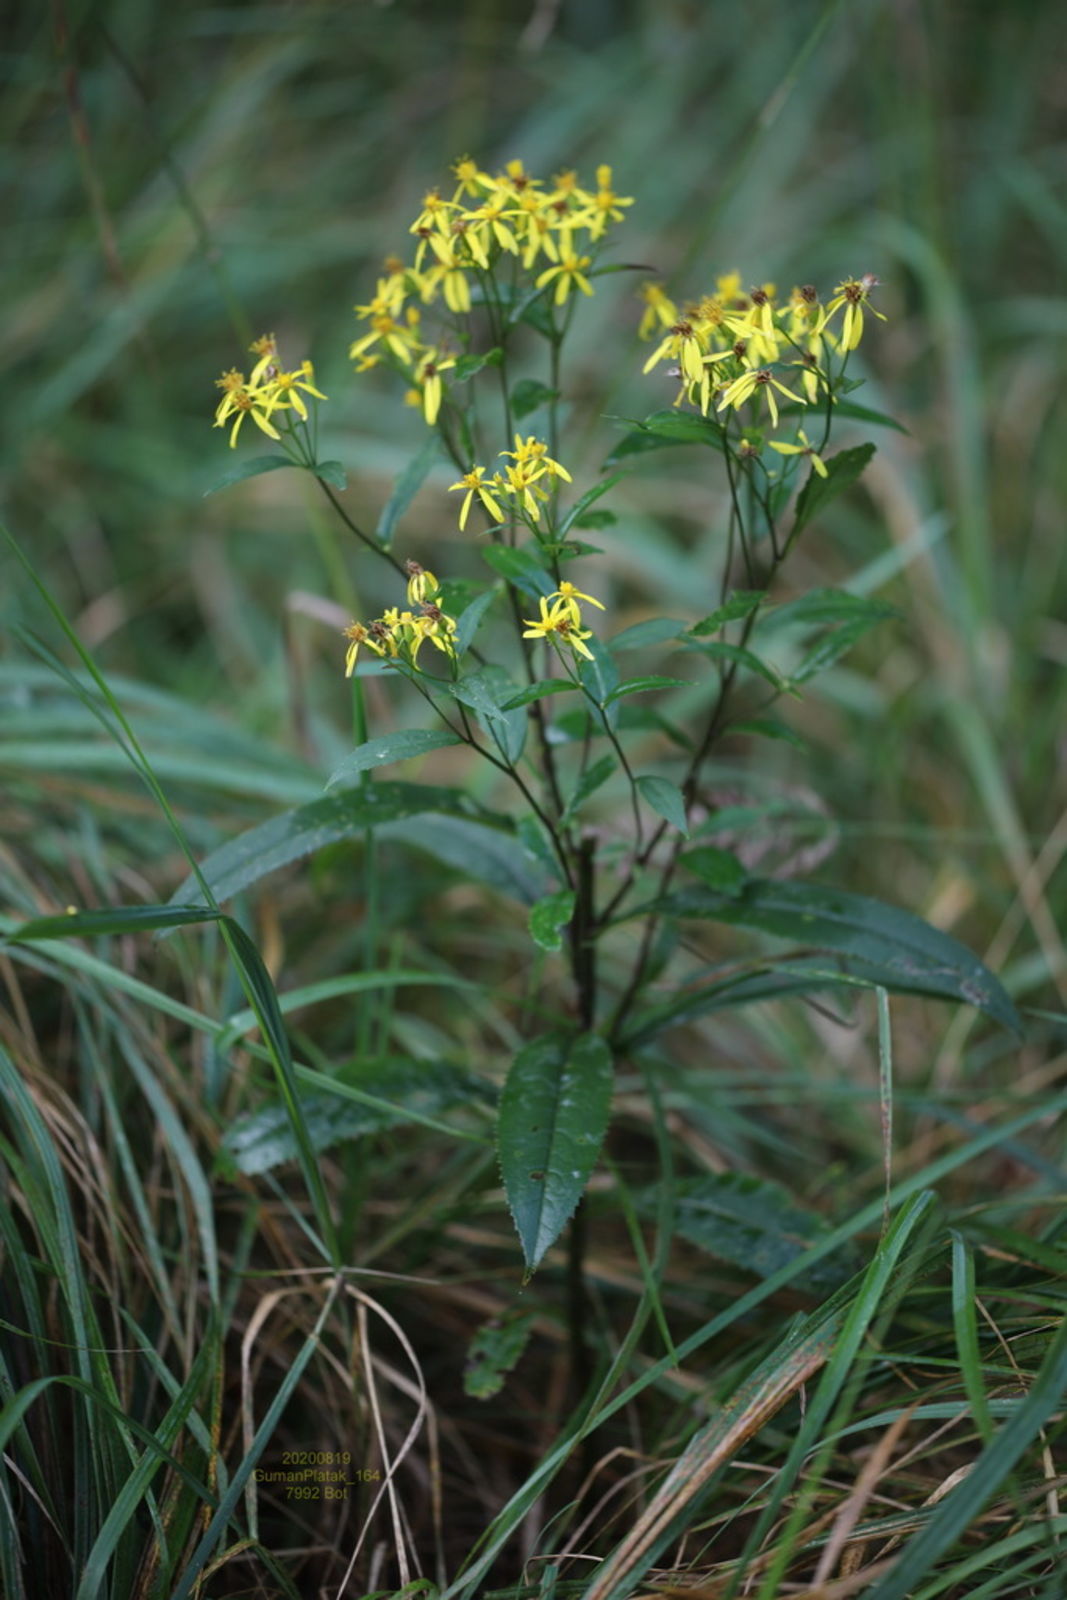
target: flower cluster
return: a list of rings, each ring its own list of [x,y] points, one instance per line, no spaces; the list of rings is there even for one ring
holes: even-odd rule
[[[646,284],[641,292],[646,305],[639,332],[646,339],[659,330],[662,339],[643,368],[646,373],[662,360],[672,360],[682,385],[676,404],[685,398],[706,416],[714,401],[717,410],[738,410],[751,401],[759,415],[764,400],[774,428],[779,426],[779,395],[802,406],[824,403],[833,390],[828,360],[836,353],[843,359],[859,345],[863,332],[865,307],[884,320],[867,302],[878,281],[873,275],[841,282],[825,305],[812,285],[794,288],[786,301],[779,303],[773,283],[742,292],[737,273],[718,278],[715,293],[680,310],[657,283]],[[811,452],[805,439],[798,453]]]
[[[524,439],[517,432],[514,436],[515,451],[499,451],[500,456],[510,458],[513,464],[506,467],[503,473],[496,471],[490,480],[485,481],[486,468],[475,465],[449,488],[449,492],[465,490],[459,517],[459,529],[464,530],[472,503],[476,497],[497,525],[507,520],[498,500],[510,498],[519,514],[535,525],[539,521],[540,507],[549,497],[541,479],[572,481],[570,473],[547,453],[548,445],[531,434]]]
[[[563,581],[555,592],[539,600],[539,620],[524,619],[525,627],[522,637],[529,639],[545,639],[558,649],[568,647],[572,654],[593,660],[592,653],[584,642],[593,636],[591,631],[582,627],[580,600],[604,610],[603,604],[592,596],[579,590],[571,582]]]
[[[248,378],[237,369],[231,369],[216,380],[216,386],[224,392],[216,410],[214,426],[223,427],[233,418],[230,446],[235,447],[242,423],[247,415],[267,435],[276,440],[282,438],[271,419],[279,413],[295,412],[303,422],[309,418],[303,395],[310,395],[317,399],[327,399],[314,385],[314,372],[311,362],[305,359],[298,368],[288,372],[281,367],[274,334],[261,336],[250,347],[250,352],[258,358]]]
[[[351,677],[355,669],[360,648],[365,647],[374,654],[389,661],[398,659],[415,668],[423,644],[428,641],[452,662],[456,659],[455,635],[457,627],[455,619],[447,615],[436,602],[440,588],[436,575],[413,561],[408,561],[405,566],[408,575],[407,596],[409,606],[416,606],[418,610],[390,608],[368,625],[354,621],[343,633],[349,642],[345,664],[345,677]]]
[[[457,183],[449,198],[436,189],[427,193],[410,230],[416,241],[412,262],[388,256],[373,298],[354,309],[369,329],[352,343],[349,354],[360,372],[383,361],[402,371],[429,425],[435,425],[443,397],[442,374],[454,368],[456,357],[438,340],[427,340],[422,329],[422,308],[440,300],[455,319],[469,315],[476,304],[492,304],[486,279],[501,257],[533,278],[533,291],[550,289],[553,304],[561,308],[573,293],[592,294],[588,273],[608,228],[622,218],[632,199],[615,194],[610,166],[597,167],[595,188],[582,187],[575,171],[562,171],[547,181],[528,174],[521,160],[512,160],[494,176],[466,156],[451,168]]]

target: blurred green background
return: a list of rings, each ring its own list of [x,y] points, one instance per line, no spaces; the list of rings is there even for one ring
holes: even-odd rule
[[[2,258],[8,376],[1,393],[4,500],[11,525],[106,670],[162,686],[280,746],[343,743],[348,715],[335,613],[389,602],[388,573],[341,544],[311,484],[284,473],[205,499],[233,458],[211,423],[217,372],[241,361],[248,334],[275,329],[290,362],[311,355],[327,395],[322,453],[345,463],[352,515],[371,528],[423,428],[382,375],[353,376],[345,353],[383,255],[401,249],[421,196],[463,152],[492,167],[517,154],[540,173],[611,162],[618,191],[635,197],[614,258],[654,270],[684,300],[733,267],[748,281],[817,282],[875,271],[888,322],[869,326],[861,400],[899,415],[909,433],[882,433],[866,494],[843,506],[798,557],[793,583],[840,582],[856,572],[906,614],[794,714],[814,753],[774,753],[784,775],[815,783],[847,826],[840,881],[882,890],[1001,957],[1024,956],[1030,993],[1061,977],[1060,943],[1040,894],[1058,866],[1064,744],[1063,388],[1066,30],[1062,5],[859,0],[854,3],[554,0],[205,6],[115,1],[13,9],[4,60],[5,245]],[[694,563],[720,518],[722,489],[686,451],[647,457],[611,502],[621,515],[597,571],[621,622],[691,604]],[[670,400],[634,339],[643,274],[609,276],[579,324],[569,368],[568,462],[589,484],[618,431],[604,416],[640,416]],[[450,468],[442,463],[403,522],[396,550],[450,571],[480,571],[456,533]],[[4,614],[41,624],[22,582],[7,579]]]

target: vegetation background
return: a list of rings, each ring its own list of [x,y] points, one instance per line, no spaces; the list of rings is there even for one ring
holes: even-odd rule
[[[904,905],[970,944],[1002,977],[1028,1025],[1021,1045],[970,1013],[916,1000],[893,1001],[894,1181],[937,1190],[938,1219],[841,1390],[866,1432],[837,1410],[818,1452],[772,1497],[802,1413],[782,1414],[685,1512],[662,1562],[724,1594],[740,1569],[766,1593],[1059,1595],[1063,1236],[1065,716],[1064,402],[1067,24],[1057,2],[716,0],[223,4],[55,3],[10,10],[2,66],[5,346],[0,453],[6,521],[128,712],[197,852],[321,790],[322,775],[352,743],[340,626],[396,598],[341,540],[313,486],[281,473],[205,499],[231,460],[211,421],[214,377],[269,328],[294,360],[311,354],[325,394],[323,455],[343,461],[354,516],[373,527],[422,425],[346,361],[358,301],[448,162],[467,151],[492,168],[516,154],[539,172],[611,162],[619,191],[636,196],[617,249],[685,298],[728,270],[785,284],[877,272],[889,322],[865,343],[866,401],[899,417],[863,483],[804,543],[796,586],[861,581],[903,612],[790,712],[809,749],[730,752],[721,791],[787,797],[794,811],[760,846],[769,861],[803,852],[836,883]],[[291,1164],[249,1175],[217,1163],[224,1133],[269,1093],[252,1056],[236,1068],[217,1031],[243,1001],[213,930],[156,943],[130,937],[4,951],[3,1395],[47,1378],[3,1472],[4,1577],[11,1595],[82,1593],[186,1593],[221,1545],[201,1548],[200,1500],[179,1474],[124,1492],[137,1423],[162,1438],[168,1403],[188,1394],[183,1464],[219,1501],[273,1398],[292,1394],[268,1450],[349,1450],[370,1471],[401,1450],[423,1380],[435,1410],[370,1524],[349,1593],[449,1577],[554,1444],[570,1406],[561,1270],[547,1266],[527,1293],[488,1151],[418,1124],[340,1144],[323,1159],[345,1250],[374,1306],[296,1290],[312,1268]],[[637,1082],[623,1081],[617,1161],[636,1185],[661,1177],[664,1138],[684,1172],[735,1170],[779,1185],[868,1262],[877,1245],[884,1143],[874,1005],[847,1021],[799,1006],[753,1007],[684,1034],[658,1120]],[[4,925],[67,906],[166,900],[185,873],[163,819],[123,756],[20,629],[75,663],[14,560],[6,562],[0,683]],[[770,1292],[673,1377],[648,1374],[664,1347],[648,1332],[626,1356],[640,1390],[562,1471],[548,1499],[505,1516],[475,1583],[582,1586],[699,1425],[835,1280]],[[357,1024],[417,1060],[455,1051],[497,1079],[518,1035],[527,947],[523,916],[396,842],[382,853],[373,960],[435,974],[440,988],[376,991]],[[689,605],[719,493],[686,452],[663,451],[619,487],[596,579],[618,625]],[[749,1234],[714,1258],[684,1244],[650,1263],[635,1253],[607,1175],[588,1203],[600,1349],[610,1358],[648,1285],[678,1339],[735,1306],[754,1283]],[[366,967],[366,884],[354,854],[338,848],[267,882],[239,909],[281,991]],[[239,1499],[251,1545],[228,1556],[201,1593],[336,1593],[381,1481],[370,1480],[341,1507]],[[640,416],[668,402],[635,343],[638,280],[606,278],[574,336],[567,465],[591,482],[615,436],[606,416]],[[439,469],[406,514],[396,548],[439,571],[478,574]],[[536,1316],[526,1354],[500,1395],[480,1401],[462,1385],[471,1336],[517,1307]],[[351,1046],[351,994],[296,1022],[299,1050],[314,1063]],[[89,1559],[115,1502],[127,1515],[97,1572]],[[171,1535],[171,1566],[144,1557],[161,1523]],[[745,1546],[764,1505],[775,1509],[758,1551]],[[397,693],[371,703],[372,718],[405,715]],[[470,1001],[455,981],[485,976],[489,998]],[[465,781],[451,751],[425,773]],[[842,1541],[811,1589],[831,1529]]]

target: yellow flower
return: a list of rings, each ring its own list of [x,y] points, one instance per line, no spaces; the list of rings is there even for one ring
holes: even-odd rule
[[[638,336],[643,340],[649,338],[657,327],[669,328],[678,321],[678,311],[674,303],[666,294],[661,285],[653,282],[649,282],[642,285],[638,292],[645,304],[638,330]]]
[[[538,469],[537,476],[546,471],[550,477],[558,477],[568,482],[572,482],[572,477],[562,465],[547,455],[547,444],[532,435],[524,439],[516,432],[514,439],[516,447],[515,451],[500,451],[499,455],[511,457],[519,468],[534,467]]]
[[[322,400],[328,398],[313,385],[314,371],[311,361],[305,359],[299,368],[291,372],[279,372],[269,385],[270,395],[267,407],[268,414],[279,408],[295,409],[305,422],[308,416],[307,407],[301,397],[300,391]]]
[[[769,448],[783,455],[802,455],[808,457],[815,472],[822,478],[828,478],[828,470],[823,460],[817,453],[804,432],[801,428],[796,435],[801,443],[790,443],[770,441]]]
[[[269,368],[277,366],[277,346],[275,336],[272,332],[255,340],[248,349],[259,358],[249,379],[249,387],[255,388]]]
[[[524,619],[525,627],[522,638],[545,638],[557,646],[563,642],[574,652],[592,660],[593,656],[583,641],[593,636],[589,630],[582,630],[575,623],[566,602],[561,599],[551,608],[543,595],[539,600],[540,620]]]
[[[235,418],[229,441],[231,448],[235,447],[238,434],[245,417],[249,416],[263,432],[276,441],[281,437],[270,421],[272,385],[257,388],[233,382],[234,377],[239,375],[231,371],[215,382],[224,389],[224,396],[216,411],[214,426],[222,427],[231,416]]]
[[[452,200],[457,203],[465,194],[475,197],[492,186],[492,179],[486,173],[479,169],[476,162],[470,156],[464,156],[453,164],[452,171],[457,179],[457,187]]]
[[[410,319],[406,328],[390,315],[384,313],[370,317],[372,331],[354,342],[349,349],[350,359],[360,360],[373,345],[380,341],[396,356],[404,362],[412,359],[417,338],[417,323],[413,324]]]
[[[355,670],[359,649],[365,645],[376,654],[380,656],[390,653],[381,639],[382,623],[375,623],[369,628],[358,622],[354,622],[344,630],[343,637],[349,640],[349,646],[346,654],[345,671],[346,678],[350,678]]]
[[[215,386],[221,388],[228,394],[245,387],[245,379],[243,373],[236,369],[230,369],[223,373],[221,377],[215,381]]]
[[[504,173],[494,181],[494,187],[518,195],[541,187],[540,180],[533,178],[527,174],[521,159],[515,159],[506,163]]]
[[[454,206],[442,198],[438,190],[434,189],[427,192],[423,199],[423,207],[409,230],[412,234],[423,235],[425,231],[447,226],[448,217]]]
[[[611,186],[612,178],[612,168],[607,165],[600,165],[596,173],[598,188],[588,214],[588,222],[590,237],[594,241],[600,238],[610,221],[622,221],[624,212],[618,208],[633,205],[633,199],[620,197],[616,195]]]
[[[727,406],[737,409],[755,394],[761,391],[765,394],[774,425],[778,427],[779,415],[774,389],[788,398],[802,405],[806,404],[803,398],[787,388],[767,368],[743,373],[723,390],[718,407],[720,411]]]
[[[419,388],[425,420],[430,427],[436,423],[443,397],[442,372],[455,366],[455,358],[442,356],[439,352],[431,348],[420,359],[415,370],[415,381]]]
[[[427,639],[433,646],[453,661],[456,657],[454,638],[457,628],[457,622],[432,603],[422,603],[422,614],[416,621],[410,660],[415,664],[417,653],[423,641]]]
[[[436,593],[440,586],[438,581],[433,573],[413,560],[409,560],[404,564],[408,577],[407,596],[410,603],[425,603],[427,593]]]
[[[467,314],[471,308],[470,290],[464,270],[464,264],[458,260],[454,240],[437,234],[430,240],[438,263],[424,273],[424,298],[430,299],[440,283],[446,304],[454,314]]]
[[[501,249],[512,254],[519,254],[519,245],[514,233],[506,221],[506,204],[499,196],[486,201],[483,205],[468,214],[469,224],[465,237],[473,252],[473,236],[477,236],[483,250],[494,240]]]
[[[575,585],[567,581],[562,581],[558,589],[548,598],[558,601],[576,627],[580,627],[582,620],[578,601],[582,600],[592,604],[599,609],[605,609],[604,604],[592,596],[577,589]]]
[[[508,465],[505,470],[506,482],[500,479],[500,487],[503,492],[515,498],[532,521],[538,522],[540,514],[540,502],[548,500],[548,494],[538,486],[538,479],[544,475],[544,468],[532,468],[527,465],[515,466]]]
[[[574,252],[570,227],[564,227],[561,231],[558,261],[540,274],[536,280],[536,286],[539,290],[556,278],[554,301],[557,306],[562,306],[575,286],[588,297],[593,294],[593,290],[584,273],[591,263],[591,259],[588,255],[579,256]]]
[[[860,280],[846,280],[839,284],[820,321],[817,331],[821,333],[840,307],[844,307],[841,341],[846,351],[854,350],[861,341],[864,323],[863,308],[868,301],[871,291],[878,286],[879,280],[872,274],[865,274]],[[871,312],[881,320],[887,320],[885,316],[870,306]]]
[[[464,530],[471,505],[476,495],[496,524],[505,522],[505,516],[499,505],[482,481],[486,468],[475,466],[456,483],[450,486],[448,492],[462,489],[466,491],[459,518],[459,529]]]
[[[683,376],[689,383],[700,383],[703,377],[704,336],[697,323],[684,318],[671,326],[667,335],[646,362],[643,369],[646,374],[661,360],[670,358],[678,361]]]

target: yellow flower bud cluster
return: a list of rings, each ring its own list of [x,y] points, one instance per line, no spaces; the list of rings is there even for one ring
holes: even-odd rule
[[[524,439],[517,432],[514,437],[515,450],[498,452],[503,457],[509,457],[513,463],[502,472],[496,471],[490,480],[485,481],[486,468],[475,465],[449,488],[449,492],[465,490],[459,517],[460,531],[464,529],[474,498],[478,499],[495,523],[503,523],[506,519],[498,500],[510,498],[517,512],[531,525],[539,522],[541,505],[549,498],[541,480],[559,479],[571,483],[571,474],[557,461],[548,455],[546,443],[531,435]]]
[[[297,368],[289,372],[282,367],[274,334],[259,337],[249,348],[258,359],[248,378],[237,369],[231,369],[216,380],[216,386],[224,392],[215,412],[215,426],[223,427],[233,418],[229,444],[234,448],[244,417],[249,417],[264,434],[278,441],[281,437],[272,419],[279,413],[295,412],[303,422],[309,420],[304,394],[324,401],[327,397],[314,386],[314,368],[306,358]]]
[[[801,406],[824,404],[832,388],[828,362],[831,354],[845,355],[859,345],[863,332],[865,307],[882,320],[886,319],[867,302],[878,281],[873,275],[842,281],[824,306],[813,286],[794,287],[787,300],[780,301],[773,283],[742,291],[738,273],[718,278],[715,293],[680,309],[659,284],[647,283],[640,292],[646,307],[638,330],[644,339],[659,331],[661,340],[643,367],[646,373],[663,360],[671,360],[682,383],[675,405],[686,399],[706,416],[714,402],[717,411],[737,410],[752,401],[758,415],[765,401],[774,429],[780,425],[778,395]],[[795,369],[794,389],[778,375],[785,368]],[[796,453],[812,454],[806,440]],[[792,447],[774,445],[788,454]],[[823,464],[813,457],[817,472]]]
[[[356,667],[359,651],[363,646],[375,655],[388,661],[400,660],[416,668],[419,651],[427,641],[453,662],[456,658],[455,635],[458,623],[436,603],[440,587],[434,574],[413,561],[407,561],[406,568],[408,577],[407,594],[409,605],[417,607],[417,611],[392,607],[368,625],[354,621],[343,633],[348,642],[345,665],[345,677],[351,677]]]
[[[431,426],[436,423],[445,390],[440,376],[455,367],[455,358],[438,339],[427,341],[422,332],[422,308],[440,301],[455,320],[466,317],[487,292],[483,286],[499,261],[508,260],[511,272],[532,275],[534,290],[551,288],[554,305],[562,307],[575,290],[590,296],[593,291],[587,272],[608,229],[622,219],[632,199],[615,193],[610,165],[597,167],[595,188],[584,188],[573,171],[560,172],[548,181],[527,173],[522,160],[511,160],[496,176],[482,170],[474,160],[464,156],[451,168],[457,184],[448,198],[437,189],[429,190],[409,231],[416,240],[412,262],[387,257],[372,300],[354,309],[369,329],[352,343],[349,354],[359,372],[384,361],[402,372]]]

